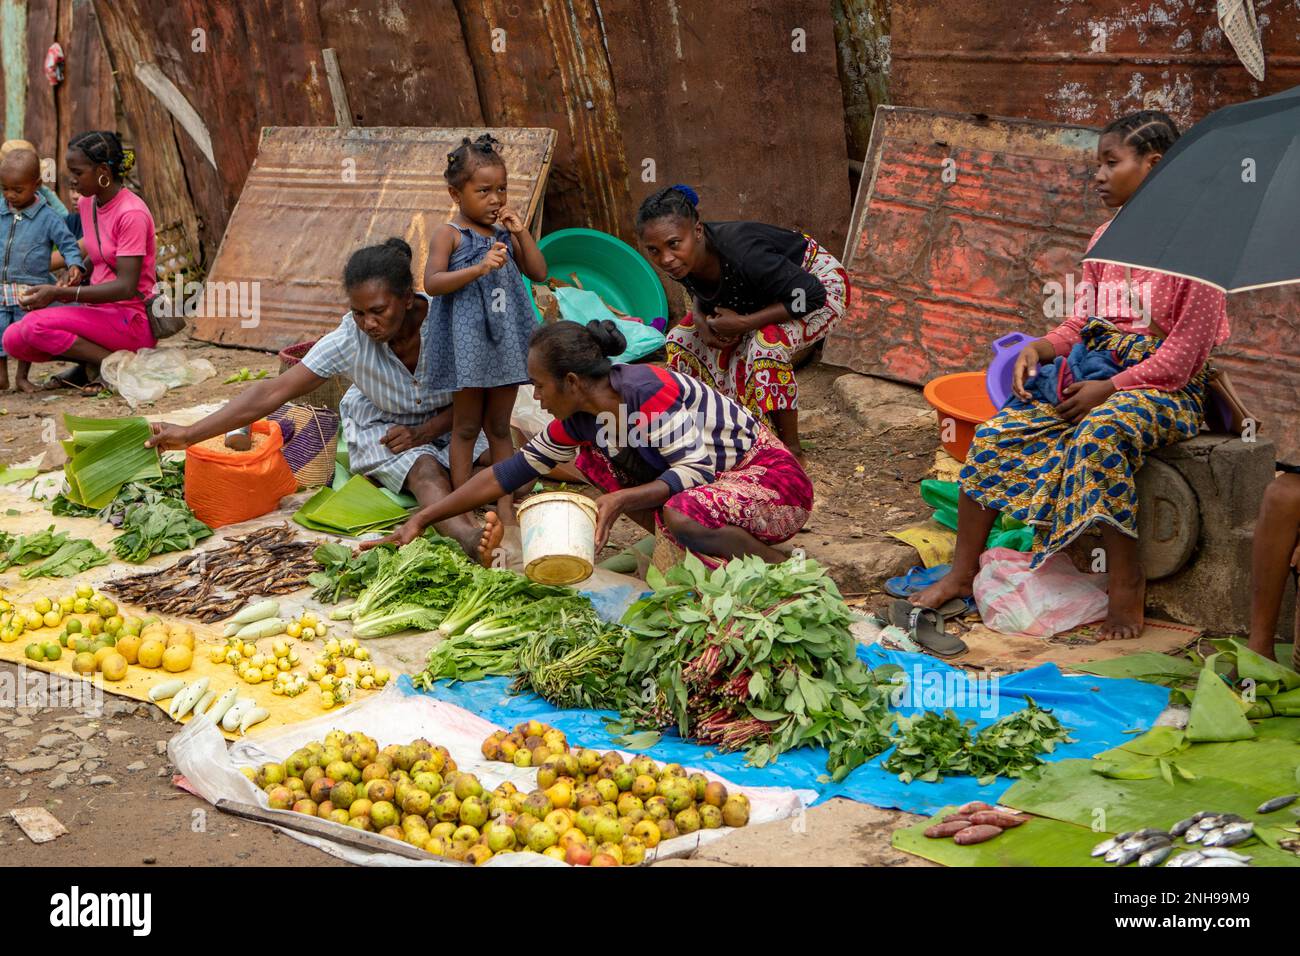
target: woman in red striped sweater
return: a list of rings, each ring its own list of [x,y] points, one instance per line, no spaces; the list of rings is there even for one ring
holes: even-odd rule
[[[770,429],[739,404],[686,375],[650,366],[614,365],[608,358],[625,350],[626,342],[613,322],[559,323],[538,328],[531,341],[527,367],[538,401],[556,420],[511,458],[481,472],[439,502],[421,509],[384,541],[403,545],[421,534],[428,525],[499,499],[563,464],[572,464],[603,493],[597,502],[596,548],[601,549],[616,518],[625,515],[652,533],[657,527],[709,564],[753,553],[775,563],[787,557],[772,546],[787,540],[804,527],[812,507],[813,487],[801,465]],[[488,515],[479,554],[487,564],[501,537],[501,523]]]

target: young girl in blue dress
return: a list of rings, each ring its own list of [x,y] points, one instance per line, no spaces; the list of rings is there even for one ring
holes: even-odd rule
[[[546,262],[520,215],[508,204],[506,167],[495,140],[486,133],[473,142],[467,138],[449,155],[444,177],[458,213],[434,233],[424,278],[424,290],[434,297],[443,345],[434,375],[438,388],[455,389],[449,466],[453,488],[463,485],[471,476],[475,440],[481,429],[486,433],[492,463],[504,462],[514,454],[510,418],[518,386],[528,381],[527,362],[529,339],[537,321],[521,273],[534,281],[546,280]],[[501,504],[502,519],[509,522],[513,516],[506,497]]]

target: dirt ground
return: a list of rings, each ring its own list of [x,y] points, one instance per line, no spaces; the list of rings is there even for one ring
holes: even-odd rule
[[[91,719],[71,710],[0,710],[0,848],[10,865],[180,865],[339,864],[338,860],[272,830],[224,815],[173,785],[165,749],[174,727],[158,709],[109,695],[105,715]],[[925,515],[918,484],[931,470],[936,439],[934,428],[919,418],[896,427],[873,422],[874,411],[848,406],[833,384],[846,370],[816,364],[800,371],[803,438],[818,499],[809,526],[789,543],[826,562],[845,595],[868,606],[879,603],[882,577],[916,564],[916,552],[886,534]],[[919,818],[835,799],[811,810],[802,819],[749,828],[707,847],[691,859],[657,865],[930,865],[889,847],[890,832]],[[24,461],[49,448],[47,421],[66,412],[101,417],[133,414],[120,397],[85,397],[61,389],[32,396],[0,392],[0,465]],[[151,414],[230,399],[248,384],[221,382],[239,369],[279,371],[275,354],[185,342],[193,357],[208,358],[218,375],[202,385],[171,391],[159,402],[136,411]],[[70,831],[67,837],[34,846],[7,816],[17,806],[46,806]],[[612,555],[641,536],[641,530],[624,519],[601,557]],[[890,385],[890,399],[911,407],[914,417],[926,406],[915,391]]]

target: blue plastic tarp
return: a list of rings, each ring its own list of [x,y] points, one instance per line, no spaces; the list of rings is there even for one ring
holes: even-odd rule
[[[872,668],[891,663],[903,667],[908,683],[896,709],[903,714],[950,708],[962,719],[974,719],[980,728],[1023,707],[1026,694],[1056,714],[1077,742],[1059,747],[1043,759],[1087,758],[1132,739],[1131,731],[1149,728],[1167,703],[1168,690],[1134,680],[1063,676],[1052,663],[994,679],[975,676],[931,657],[860,645],[858,655]],[[1015,782],[1004,777],[983,788],[970,776],[946,778],[937,783],[903,783],[880,767],[888,752],[857,769],[839,784],[830,782],[825,767],[828,752],[820,748],[804,748],[782,754],[777,761],[762,768],[746,767],[743,752],[720,754],[669,733],[647,752],[658,761],[706,768],[742,786],[785,786],[816,791],[820,801],[834,796],[920,814],[932,814],[945,806],[977,800],[993,803]],[[561,728],[573,743],[597,749],[620,749],[603,724],[617,715],[610,711],[558,710],[533,693],[510,696],[508,678],[492,678],[450,686],[441,682],[430,693],[506,728],[530,718]],[[418,693],[404,675],[400,685],[409,693]]]

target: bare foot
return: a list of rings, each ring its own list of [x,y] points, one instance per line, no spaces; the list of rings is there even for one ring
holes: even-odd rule
[[[929,608],[939,608],[954,598],[973,597],[973,575],[961,575],[952,571],[930,586],[912,595],[908,599],[913,605]]]
[[[505,527],[495,512],[488,512],[484,524],[478,547],[479,562],[485,567],[494,567],[494,561],[505,532]]]
[[[1131,640],[1140,636],[1144,628],[1145,592],[1145,575],[1139,572],[1133,579],[1121,580],[1112,573],[1109,583],[1109,603],[1107,616],[1097,632],[1098,641],[1117,640]]]
[[[25,394],[34,394],[44,389],[34,384],[25,377],[20,377],[15,380],[14,387],[16,390]]]

